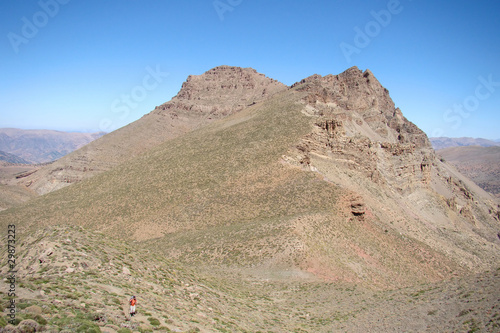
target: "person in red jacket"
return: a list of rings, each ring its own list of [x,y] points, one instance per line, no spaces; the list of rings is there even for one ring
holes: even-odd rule
[[[136,313],[136,307],[137,301],[136,296],[134,296],[129,300],[130,308],[130,316],[134,316]]]

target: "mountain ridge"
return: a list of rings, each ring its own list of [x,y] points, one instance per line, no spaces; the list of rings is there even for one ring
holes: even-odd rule
[[[115,237],[134,241],[184,263],[255,270],[260,273],[278,270],[283,277],[286,271],[294,270],[330,281],[357,283],[376,288],[387,288],[441,280],[459,274],[484,271],[499,263],[498,250],[500,246],[497,202],[488,194],[437,159],[427,137],[396,108],[387,91],[370,72],[353,67],[338,75],[312,76],[289,88],[283,87],[269,98],[253,103],[237,112],[221,117],[153,147],[109,170],[1,213],[2,221],[22,221],[23,230],[41,225],[64,224],[83,225]],[[239,97],[229,103],[235,107],[242,101]]]
[[[11,164],[29,164],[31,163],[18,156],[10,153],[5,152],[0,150],[0,161]]]
[[[159,106],[138,120],[104,136],[84,147],[62,158],[51,165],[24,179],[22,183],[41,195],[61,188],[108,170],[132,158],[165,141],[187,133],[194,129],[209,123],[232,112],[236,112],[247,105],[264,99],[275,92],[286,89],[286,86],[257,72],[253,69],[225,66],[219,66],[200,75],[191,75],[183,84],[178,94],[169,101]],[[203,91],[203,98],[192,99],[193,82],[199,82],[198,90]],[[245,83],[237,87],[235,82]],[[204,91],[209,90],[208,94]]]
[[[433,145],[434,149],[438,150],[451,147],[470,146],[480,146],[485,147],[496,146],[500,146],[500,142],[481,138],[462,137],[458,138],[440,137],[436,137],[434,138],[430,138],[430,140]]]
[[[30,163],[34,164],[51,162],[83,146],[105,134],[104,132],[87,133],[71,132],[67,132],[52,130],[30,129],[30,130],[11,128],[0,128],[0,150],[16,155]]]

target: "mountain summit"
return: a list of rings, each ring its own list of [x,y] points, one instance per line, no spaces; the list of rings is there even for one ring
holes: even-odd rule
[[[238,111],[251,104],[259,102],[280,91],[286,90],[287,86],[263,75],[253,69],[225,66],[219,66],[208,71],[201,75],[190,75],[177,95],[170,101],[159,106],[138,120],[105,136],[74,152],[60,159],[54,163],[23,179],[23,184],[40,194],[44,194],[53,191],[111,169],[116,166],[140,154],[165,141],[186,133],[217,119]]]
[[[285,85],[275,80],[271,79],[251,68],[245,68],[226,66],[220,66],[212,69],[201,75],[190,75],[182,85],[182,87],[178,94],[170,101],[156,108],[156,110],[180,110],[208,115],[209,117],[218,118],[226,116],[265,99],[280,91],[287,89]]]

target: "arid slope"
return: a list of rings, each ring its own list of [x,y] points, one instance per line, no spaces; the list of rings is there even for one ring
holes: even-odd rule
[[[27,204],[0,213],[2,223],[18,223],[20,231],[47,225],[80,225],[116,237],[145,242],[140,244],[185,263],[238,269],[250,275],[285,278],[290,275],[361,284],[377,288],[397,287],[445,279],[451,276],[484,271],[500,265],[498,208],[493,198],[438,160],[425,134],[406,119],[371,72],[352,68],[339,75],[313,76],[298,83],[292,88],[183,135],[160,144],[141,155],[87,180],[37,198]]]
[[[108,170],[134,157],[167,140],[174,138],[229,114],[238,111],[247,106],[267,98],[275,93],[287,89],[285,85],[256,72],[254,69],[225,66],[220,66],[200,75],[190,75],[178,94],[172,100],[157,107],[151,112],[134,122],[124,127],[106,135],[44,168],[30,176],[22,179],[22,184],[26,185],[39,194],[44,194],[58,189]]]
[[[125,241],[107,237],[94,231],[78,227],[50,227],[41,229],[23,239],[23,245],[17,252],[18,267],[16,297],[18,327],[26,325],[48,332],[101,332],[105,333],[128,332],[185,332],[346,332],[498,332],[500,325],[500,270],[494,270],[480,274],[397,290],[375,291],[351,284],[339,282],[332,283],[290,275],[284,278],[251,277],[222,269],[202,270],[177,263]],[[137,315],[129,321],[127,301],[132,294],[138,297]],[[4,295],[9,286],[3,279],[0,283],[1,306],[8,306],[8,300]],[[8,318],[3,315],[0,319],[0,332],[13,332],[11,328],[2,329]],[[7,276],[8,266],[2,262],[0,273]],[[4,248],[0,255],[7,254]]]
[[[442,149],[437,151],[437,154],[441,156],[449,163],[456,167],[458,171],[470,178],[482,188],[487,191],[500,198],[500,147],[496,146],[485,147],[475,146],[468,146],[466,147],[453,147]]]

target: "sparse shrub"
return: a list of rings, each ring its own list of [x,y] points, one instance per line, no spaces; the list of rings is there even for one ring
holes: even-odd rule
[[[155,326],[159,326],[160,325],[160,321],[157,319],[153,317],[149,317],[148,319],[151,325]]]
[[[47,320],[41,315],[37,314],[36,316],[35,314],[34,320],[40,324],[41,325],[45,325],[47,324]]]
[[[108,321],[106,314],[100,313],[96,313],[88,316],[95,322],[107,323]]]
[[[459,312],[458,317],[460,317],[464,316],[469,313],[473,311],[472,309],[468,309],[460,311],[460,314]]]
[[[84,322],[83,324],[79,326],[76,330],[77,333],[100,333],[101,331],[98,325],[88,322]]]
[[[51,324],[72,332],[84,333],[97,333],[101,332],[100,328],[96,323],[92,322],[93,318],[92,314],[84,313],[80,312],[76,312],[76,317],[68,317],[66,313],[63,317],[59,315],[53,317],[50,321]]]
[[[132,331],[130,329],[126,328],[121,328],[116,332],[119,333],[132,333]]]
[[[2,331],[2,332],[7,333],[15,333],[17,332],[17,328],[12,325],[8,324],[10,325],[5,326]]]
[[[30,306],[30,304],[28,303],[18,303],[20,304],[16,304],[16,307],[22,310],[23,310]]]
[[[21,321],[18,326],[18,332],[21,333],[31,333],[38,332],[41,330],[41,326],[34,320],[30,319],[26,319],[26,320]]]
[[[26,312],[34,315],[41,314],[42,312],[42,308],[40,306],[36,305],[31,305],[25,309]]]
[[[13,325],[17,325],[23,320],[17,317],[14,319],[13,318],[13,323],[11,322]]]

